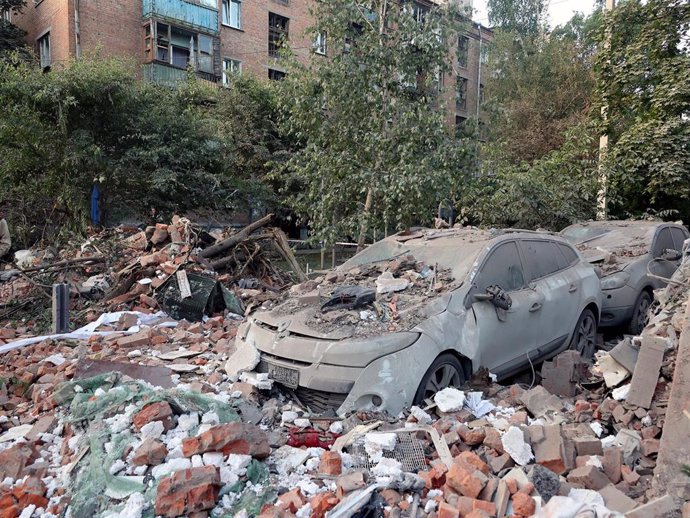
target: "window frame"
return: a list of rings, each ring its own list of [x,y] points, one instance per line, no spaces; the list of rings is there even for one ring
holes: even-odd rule
[[[222,57],[222,85],[227,87],[230,83],[230,78],[233,76],[240,75],[242,71],[242,61],[234,58],[228,57]],[[230,68],[226,67],[226,64],[236,64],[236,69],[234,66]]]
[[[512,244],[515,248],[522,274],[522,287],[511,289],[510,290],[503,286],[498,285],[507,292],[510,293],[514,293],[528,289],[529,284],[526,279],[526,273],[525,264],[520,243],[514,239],[509,240],[498,243],[487,253],[478,269],[476,274],[472,282],[472,286],[467,294],[470,296],[475,293],[481,293],[482,291],[478,281],[482,281],[482,274],[486,265],[489,261],[501,248]]]
[[[38,48],[39,62],[42,70],[46,70],[52,66],[52,48],[50,35],[51,33],[49,29],[48,31],[44,32],[41,36],[37,38],[36,43]],[[44,46],[43,42],[47,43],[46,44],[47,54],[47,59],[44,53]]]
[[[528,284],[534,283],[562,272],[575,265],[575,262],[568,263],[567,259],[561,251],[559,245],[563,244],[553,240],[541,239],[536,239],[533,237],[520,239],[520,246],[525,262],[528,266],[529,277]],[[528,255],[527,250],[528,242],[544,243],[550,245],[556,261],[557,268],[551,272],[536,276],[536,275],[542,273],[535,268],[536,264]],[[558,257],[560,257],[566,266],[560,266],[559,264]]]
[[[268,55],[272,58],[280,58],[280,51],[285,43],[285,42],[289,41],[289,32],[290,18],[271,11],[268,12]],[[276,24],[272,25],[272,17],[274,22],[284,20],[285,22],[284,27],[281,27]]]
[[[459,67],[464,69],[468,68],[469,61],[469,57],[470,39],[468,35],[463,34],[458,36],[457,52],[456,61]]]
[[[314,53],[319,55],[326,56],[327,54],[327,33],[324,31],[317,32],[316,37],[313,43],[313,47]]]
[[[287,75],[285,71],[269,67],[268,70],[268,79],[274,81],[278,81],[283,80],[286,76]],[[281,77],[271,77],[271,73],[279,75]]]
[[[221,25],[238,30],[242,30],[242,0],[222,0],[221,5]],[[237,25],[233,24],[232,10],[233,6],[236,6],[237,14]]]
[[[670,240],[674,247],[675,247],[673,236],[671,232],[670,226],[666,225],[659,228],[656,232],[652,243],[651,252],[653,257],[657,258],[661,256],[664,249],[657,249],[659,245],[659,239],[661,238],[661,234],[665,231],[667,231],[670,238]]]
[[[469,79],[465,78],[461,76],[457,76],[456,80],[455,91],[455,95],[456,109],[467,110],[467,103]],[[462,88],[458,87],[462,84]]]

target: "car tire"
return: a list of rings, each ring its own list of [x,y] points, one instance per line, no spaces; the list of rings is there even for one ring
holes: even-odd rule
[[[413,404],[417,405],[422,404],[425,399],[432,397],[437,392],[451,386],[460,387],[466,380],[466,376],[462,364],[454,354],[444,353],[436,358],[424,375],[416,392]]]
[[[643,290],[636,301],[631,319],[627,327],[627,333],[634,335],[639,335],[647,324],[648,320],[648,313],[653,301],[652,297],[647,290]]]
[[[597,334],[597,324],[595,314],[589,309],[585,309],[580,316],[573,332],[569,348],[579,352],[583,358],[590,359],[593,357],[596,348]]]

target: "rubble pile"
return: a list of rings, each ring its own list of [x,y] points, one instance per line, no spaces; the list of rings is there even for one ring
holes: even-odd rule
[[[51,287],[57,283],[67,283],[70,287],[71,322],[77,327],[94,320],[103,312],[129,310],[150,313],[163,309],[174,316],[164,293],[169,284],[174,284],[172,297],[182,301],[193,294],[179,293],[177,282],[189,283],[192,292],[214,285],[208,279],[216,281],[233,293],[219,287],[214,295],[224,299],[226,307],[242,314],[253,306],[278,297],[280,292],[297,280],[306,280],[290,250],[285,236],[279,229],[266,227],[272,220],[270,215],[236,232],[224,231],[211,235],[192,225],[189,220],[175,216],[170,224],[157,224],[143,229],[125,226],[105,230],[90,237],[83,243],[71,243],[62,250],[20,251],[15,253],[15,266],[0,272],[0,325],[12,322],[14,331],[1,331],[0,340],[26,334],[29,329],[45,331],[50,325]],[[271,264],[271,255],[284,258],[295,272],[280,271]],[[205,300],[195,299],[194,303],[204,308]],[[184,312],[180,318],[191,316]]]
[[[328,333],[338,330],[342,336],[344,329],[351,329],[350,336],[364,336],[410,329],[426,317],[424,313],[426,305],[439,294],[456,288],[450,269],[444,269],[418,261],[411,254],[391,261],[339,269],[292,287],[284,300],[268,304],[265,308],[275,310],[277,314],[289,314],[304,313],[303,320],[307,326],[321,333]]]
[[[443,389],[428,401],[397,416],[358,412],[341,419],[333,413],[312,414],[282,392],[265,373],[247,373],[234,382],[223,368],[235,351],[234,338],[243,317],[225,308],[198,321],[176,320],[141,303],[141,293],[127,305],[147,310],[106,313],[69,335],[27,338],[28,330],[4,328],[0,359],[0,517],[204,517],[321,518],[374,517],[454,518],[531,517],[655,518],[678,509],[672,496],[655,494],[652,482],[679,335],[684,327],[690,265],[686,264],[676,273],[676,282],[656,295],[662,304],[641,337],[630,337],[598,357],[594,368],[570,350],[542,365],[542,385],[497,385],[486,372],[473,377],[467,387]],[[345,285],[376,291],[377,285],[409,284],[399,292],[381,294],[362,306],[332,310],[355,315],[393,304],[401,315],[406,308],[405,291],[422,298],[440,283],[446,288],[453,282],[440,271],[423,277],[426,266],[406,258],[369,270],[337,272],[313,285],[302,283],[283,304],[317,290],[318,300],[304,306],[322,317],[329,301],[352,305],[363,295],[359,289],[350,298],[334,296]],[[384,313],[377,313],[376,326],[404,321],[381,322]],[[276,303],[269,294],[262,307]],[[231,291],[242,298],[239,284]]]

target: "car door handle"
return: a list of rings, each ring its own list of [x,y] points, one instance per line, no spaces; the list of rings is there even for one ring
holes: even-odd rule
[[[571,284],[568,291],[570,292],[568,293],[573,293],[577,291],[578,289],[578,288],[575,284]]]
[[[529,312],[534,312],[538,311],[542,308],[542,304],[538,302],[536,302],[530,307]]]

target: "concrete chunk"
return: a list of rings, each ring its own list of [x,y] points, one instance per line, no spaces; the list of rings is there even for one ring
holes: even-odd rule
[[[658,381],[660,367],[663,361],[664,353],[666,346],[666,340],[660,337],[643,335],[639,354],[632,380],[630,389],[627,399],[628,403],[634,404],[641,407],[646,408],[650,407],[655,388]]]
[[[581,486],[587,489],[597,490],[597,491],[611,483],[605,474],[592,465],[588,465],[577,468],[569,473],[567,477],[567,482]]]
[[[613,485],[610,484],[599,490],[599,494],[603,497],[605,504],[608,509],[622,513],[625,513],[632,510],[638,505],[636,501],[632,499]]]
[[[664,495],[663,497],[658,498],[625,513],[625,518],[662,518],[664,515],[677,509],[673,498],[669,495]]]

